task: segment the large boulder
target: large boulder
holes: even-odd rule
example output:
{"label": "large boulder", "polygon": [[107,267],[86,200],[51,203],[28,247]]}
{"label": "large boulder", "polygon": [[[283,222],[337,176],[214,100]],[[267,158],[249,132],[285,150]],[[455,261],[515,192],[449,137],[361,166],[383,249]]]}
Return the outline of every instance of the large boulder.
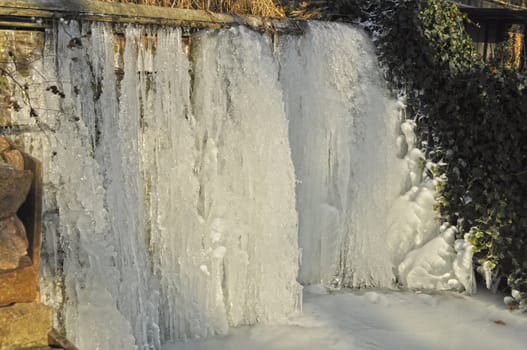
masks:
{"label": "large boulder", "polygon": [[4,151],[11,149],[12,145],[10,141],[6,138],[2,136],[0,136],[0,154],[4,153]]}
{"label": "large boulder", "polygon": [[0,270],[0,309],[4,306],[15,303],[28,302],[32,302],[38,299],[38,280],[39,282],[38,269],[33,264],[31,260],[28,256],[20,258],[20,262],[17,268],[13,270]]}
{"label": "large boulder", "polygon": [[6,307],[0,308],[0,350],[8,350],[44,347],[48,345],[48,335],[52,328],[52,311],[49,307],[39,303],[19,303]]}
{"label": "large boulder", "polygon": [[26,198],[31,186],[32,180],[32,175],[31,171],[23,170],[19,170],[11,166],[3,164],[0,164],[0,220],[2,220],[14,216]]}
{"label": "large boulder", "polygon": [[27,254],[28,243],[24,226],[17,216],[12,216],[6,219],[0,220],[0,270],[5,270],[14,269],[18,266],[20,258]]}
{"label": "large boulder", "polygon": [[24,170],[24,158],[22,152],[16,149],[12,149],[10,150],[6,150],[2,155],[3,158],[5,162],[9,165],[10,165],[19,170]]}
{"label": "large boulder", "polygon": [[22,170],[25,168],[24,163],[24,157],[22,153],[13,142],[4,136],[0,136],[0,163],[6,163],[12,166],[17,169]]}

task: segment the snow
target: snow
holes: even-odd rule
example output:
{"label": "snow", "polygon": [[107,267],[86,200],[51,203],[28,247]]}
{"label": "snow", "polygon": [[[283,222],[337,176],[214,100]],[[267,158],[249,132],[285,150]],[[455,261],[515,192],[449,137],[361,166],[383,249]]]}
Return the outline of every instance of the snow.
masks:
{"label": "snow", "polygon": [[527,317],[517,312],[510,313],[500,301],[498,296],[483,293],[474,298],[452,293],[437,293],[433,294],[389,291],[385,290],[371,290],[367,292],[356,291],[354,292],[332,293],[328,295],[305,293],[303,314],[291,318],[286,325],[278,326],[260,326],[233,330],[228,336],[165,345],[162,350],[321,350],[393,350],[397,349],[412,350],[488,350],[505,349],[524,350],[527,343]]}

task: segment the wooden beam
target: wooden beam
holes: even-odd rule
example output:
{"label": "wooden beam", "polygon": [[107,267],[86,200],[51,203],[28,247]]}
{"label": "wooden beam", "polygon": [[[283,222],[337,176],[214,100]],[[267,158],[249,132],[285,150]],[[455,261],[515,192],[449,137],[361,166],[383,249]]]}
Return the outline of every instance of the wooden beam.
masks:
{"label": "wooden beam", "polygon": [[34,22],[13,21],[5,20],[7,21],[2,21],[0,16],[0,29],[24,30],[42,30],[49,26],[46,25],[46,24]]}
{"label": "wooden beam", "polygon": [[190,27],[199,27],[220,28],[238,25],[245,25],[257,30],[267,30],[279,32],[303,32],[301,22],[289,19],[274,19],[251,16],[239,16],[228,14],[215,13],[198,10],[181,9],[131,4],[109,3],[91,0],[0,0],[0,19],[5,22],[4,18],[13,18],[20,22],[20,18],[25,18],[29,21],[35,21],[35,19],[51,20],[64,19],[79,19],[118,23],[130,23],[160,25],[170,25]]}

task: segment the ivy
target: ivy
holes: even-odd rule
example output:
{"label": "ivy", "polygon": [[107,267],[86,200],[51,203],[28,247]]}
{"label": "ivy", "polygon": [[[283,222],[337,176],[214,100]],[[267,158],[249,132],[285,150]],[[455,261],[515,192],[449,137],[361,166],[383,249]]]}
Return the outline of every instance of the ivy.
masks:
{"label": "ivy", "polygon": [[[436,169],[437,175],[444,175],[446,179],[439,188],[438,209],[443,219],[457,226],[461,232],[470,232],[470,240],[474,247],[476,266],[492,268],[495,284],[506,290],[513,289],[524,307],[527,303],[527,96],[526,92],[527,80],[524,74],[504,65],[490,65],[483,62],[465,31],[466,16],[453,4],[438,0],[345,0],[340,2],[339,12],[351,14],[363,22],[374,35],[381,61],[386,70],[386,75],[393,88],[406,91],[411,114],[419,116],[418,133],[427,156],[439,164],[447,164]],[[505,283],[499,284],[501,278]]]}

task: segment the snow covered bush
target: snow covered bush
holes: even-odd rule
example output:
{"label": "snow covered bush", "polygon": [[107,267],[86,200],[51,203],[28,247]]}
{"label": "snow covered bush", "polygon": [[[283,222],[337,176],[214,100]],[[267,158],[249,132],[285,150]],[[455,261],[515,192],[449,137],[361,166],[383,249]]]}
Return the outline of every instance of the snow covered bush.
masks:
{"label": "snow covered bush", "polygon": [[434,170],[448,179],[441,187],[439,211],[443,219],[458,226],[460,234],[468,233],[475,250],[475,263],[486,278],[488,287],[515,291],[515,301],[525,308],[527,297],[527,95],[527,81],[525,75],[513,69],[485,64],[477,53],[464,29],[465,16],[451,3],[438,0],[342,0],[339,13],[352,13],[374,34],[381,60],[386,68],[386,75],[394,88],[406,91],[409,98],[409,108],[417,117],[422,148],[435,163],[444,164]]}

